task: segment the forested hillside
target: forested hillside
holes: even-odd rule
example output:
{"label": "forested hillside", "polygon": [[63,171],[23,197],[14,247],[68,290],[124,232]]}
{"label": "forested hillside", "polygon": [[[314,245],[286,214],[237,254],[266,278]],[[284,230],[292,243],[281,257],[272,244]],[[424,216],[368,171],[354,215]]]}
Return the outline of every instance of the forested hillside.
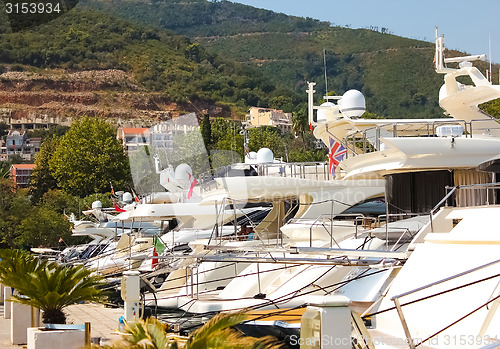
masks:
{"label": "forested hillside", "polygon": [[[294,17],[227,1],[187,0],[154,0],[150,1],[132,0],[117,2],[85,0],[82,4],[113,13],[138,22],[172,30],[200,43],[212,52],[260,70],[264,76],[277,85],[291,89],[303,97],[306,81],[316,81],[318,91],[325,91],[323,55],[326,54],[328,82],[328,90],[340,94],[352,88],[360,89],[367,98],[367,107],[370,112],[384,117],[438,117],[443,114],[438,105],[438,92],[443,78],[433,71],[434,44],[390,35],[390,28],[375,30],[347,28],[309,18]],[[292,104],[285,101],[292,98],[285,95],[281,102],[284,108]],[[498,67],[492,70],[498,73]],[[499,78],[494,73],[494,80]]]}
{"label": "forested hillside", "polygon": [[[0,34],[0,73],[8,70],[27,71],[40,74],[45,69],[57,70],[62,69],[69,72],[94,70],[101,71],[107,69],[121,70],[129,74],[134,81],[129,85],[131,89],[160,93],[162,97],[182,105],[199,104],[211,104],[242,114],[252,105],[268,106],[272,99],[282,94],[264,74],[251,67],[232,62],[209,53],[199,43],[194,43],[185,37],[157,28],[148,28],[127,22],[93,10],[83,9],[76,9],[47,24],[21,32]],[[9,82],[6,75],[3,82]]]}

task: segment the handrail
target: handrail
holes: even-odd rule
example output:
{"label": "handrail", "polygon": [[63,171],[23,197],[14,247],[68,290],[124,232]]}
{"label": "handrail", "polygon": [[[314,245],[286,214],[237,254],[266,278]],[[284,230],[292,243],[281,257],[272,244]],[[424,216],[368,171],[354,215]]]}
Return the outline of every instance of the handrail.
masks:
{"label": "handrail", "polygon": [[433,216],[435,213],[456,191],[464,189],[472,190],[477,189],[489,189],[500,188],[500,183],[483,183],[481,184],[459,185],[453,187],[447,186],[445,188],[446,190],[450,190],[429,212],[430,216],[431,232],[434,232],[433,221]]}
{"label": "handrail", "polygon": [[490,262],[474,268],[465,271],[434,282],[425,285],[409,291],[394,296],[390,299],[393,300],[398,299],[403,297],[414,293],[431,287],[457,278],[471,273],[485,268],[495,264],[500,263],[500,259],[497,259],[497,260]]}
{"label": "handrail", "polygon": [[[392,134],[394,138],[404,137],[407,131],[404,126],[412,125],[421,126],[420,130],[414,130],[416,137],[436,137],[436,128],[439,126],[454,124],[462,125],[464,132],[462,137],[471,138],[474,131],[478,132],[484,130],[498,130],[500,127],[490,127],[482,128],[476,124],[483,122],[489,122],[493,121],[500,125],[500,121],[490,117],[483,119],[474,119],[468,122],[465,120],[453,119],[431,120],[427,121],[423,120],[416,121],[411,119],[388,123],[371,127],[364,129],[358,129],[348,134],[344,139],[345,143],[349,144],[349,142],[353,144],[354,150],[351,150],[353,155],[358,155],[360,150],[362,155],[370,150],[366,146],[366,141],[373,145],[378,151],[380,147],[380,130],[385,130]],[[367,132],[375,130],[374,138],[367,137]],[[355,147],[356,141],[363,142],[363,149],[360,147]],[[473,124],[478,126],[473,127]]]}
{"label": "handrail", "polygon": [[[314,226],[322,225],[330,236],[330,244],[334,241],[336,245],[340,247],[336,241],[333,237],[333,226],[339,226],[333,224],[333,219],[337,217],[352,217],[354,222],[360,219],[365,219],[370,218],[360,213],[340,214],[325,213],[318,216],[312,223],[308,223],[312,220],[308,218],[294,218],[290,219],[288,223],[293,223],[300,224],[309,225],[310,233],[309,241],[310,243],[310,247],[312,247],[312,230]],[[328,230],[324,224],[325,223],[324,218],[330,218],[331,222],[331,231]],[[358,234],[358,226],[356,223],[355,228],[355,238]]]}
{"label": "handrail", "polygon": [[[418,214],[404,212],[406,213],[396,213],[379,215],[377,218],[377,223],[376,225],[380,227],[381,217],[385,217],[386,222],[385,226],[386,234],[386,240],[385,242],[387,251],[389,248],[389,238],[388,234],[389,224],[389,218],[392,217],[399,217],[403,216],[416,217],[420,215]],[[399,243],[399,241],[406,232],[406,230],[405,230],[398,240]],[[391,227],[392,230],[395,227]],[[404,228],[399,228],[402,229],[406,229]],[[401,218],[401,220],[403,219],[405,218]]]}
{"label": "handrail", "polygon": [[[441,200],[431,209],[429,213],[430,217],[430,222],[431,232],[434,232],[433,220],[433,216],[436,210],[445,202],[451,197],[459,187],[460,186],[454,186],[451,191],[448,192],[442,200]],[[447,190],[451,188],[448,186],[445,187],[446,191]]]}
{"label": "handrail", "polygon": [[[329,180],[330,176],[327,162],[316,161],[314,162],[289,162],[271,163],[249,164],[240,164],[243,165],[250,166],[254,168],[258,176],[284,177],[299,178],[305,179],[310,178]],[[219,188],[215,178],[226,178],[233,169],[233,165],[227,165],[203,173],[198,176],[198,181],[204,193],[212,189],[212,187]],[[275,169],[275,172],[270,173],[269,169]]]}
{"label": "handrail", "polygon": [[[414,349],[416,346],[413,340],[402,310],[402,306],[399,301],[399,299],[406,296],[429,288],[434,286],[457,278],[471,273],[485,268],[492,265],[499,263],[500,259],[493,261],[471,269],[434,282],[428,284],[406,292],[390,297],[394,304],[404,330],[406,338],[410,347]],[[481,308],[486,305],[499,298],[500,298],[500,295],[490,299],[490,300],[465,316],[454,322],[443,329],[430,336],[426,339],[417,344],[418,345],[424,342],[445,330]]]}

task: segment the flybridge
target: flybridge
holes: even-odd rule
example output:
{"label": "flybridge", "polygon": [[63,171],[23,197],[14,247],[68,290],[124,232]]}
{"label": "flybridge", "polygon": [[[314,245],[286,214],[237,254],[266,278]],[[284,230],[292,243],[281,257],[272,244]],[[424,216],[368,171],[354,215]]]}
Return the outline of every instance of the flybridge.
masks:
{"label": "flybridge", "polygon": [[[358,155],[386,149],[384,139],[390,138],[413,137],[445,137],[484,138],[500,136],[500,122],[478,108],[479,104],[495,99],[500,98],[500,86],[492,84],[471,62],[486,59],[486,55],[474,55],[462,57],[444,58],[444,37],[436,38],[435,68],[438,73],[445,74],[444,83],[440,90],[439,96],[440,106],[444,109],[445,114],[454,117],[445,119],[360,119],[365,110],[365,100],[361,92],[353,90],[348,91],[342,96],[324,96],[325,102],[319,106],[314,105],[315,82],[309,82],[307,91],[309,104],[308,108],[310,128],[314,130],[314,135],[328,146],[333,142],[337,142],[347,149],[345,159]],[[464,85],[457,81],[458,76],[469,76],[474,84],[470,86]],[[449,68],[446,64],[458,63],[459,68]]]}

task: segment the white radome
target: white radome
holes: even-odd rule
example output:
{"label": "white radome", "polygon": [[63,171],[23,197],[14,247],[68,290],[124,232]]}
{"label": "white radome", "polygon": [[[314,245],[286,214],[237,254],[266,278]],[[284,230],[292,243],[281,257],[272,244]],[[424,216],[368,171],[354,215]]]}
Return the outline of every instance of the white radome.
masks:
{"label": "white radome", "polygon": [[360,91],[352,89],[344,93],[344,94],[339,102],[340,110],[343,115],[352,118],[356,118],[361,116],[366,110],[366,105],[364,96]]}
{"label": "white radome", "polygon": [[273,152],[270,149],[266,148],[262,148],[258,150],[257,155],[257,163],[272,163],[274,158]]}
{"label": "white radome", "polygon": [[132,194],[128,192],[126,192],[123,194],[122,201],[125,202],[131,202],[133,201]]}
{"label": "white radome", "polygon": [[327,119],[333,120],[334,114],[336,107],[335,103],[329,102],[325,102],[319,106],[324,107],[331,107],[328,109],[319,109],[317,113],[317,122],[321,122],[329,120]]}
{"label": "white radome", "polygon": [[184,163],[178,165],[175,170],[175,174],[174,175],[176,180],[190,180],[190,174],[192,177],[192,168],[188,165]]}

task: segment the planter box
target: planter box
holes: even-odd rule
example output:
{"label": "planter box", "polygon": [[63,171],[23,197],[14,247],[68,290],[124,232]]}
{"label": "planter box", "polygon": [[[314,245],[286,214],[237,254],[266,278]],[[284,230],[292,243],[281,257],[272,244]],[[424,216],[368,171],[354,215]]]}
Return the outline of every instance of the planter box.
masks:
{"label": "planter box", "polygon": [[85,330],[79,329],[73,329],[57,330],[34,327],[27,329],[27,349],[82,349],[85,345]]}
{"label": "planter box", "polygon": [[27,330],[31,325],[31,307],[27,305],[13,302],[8,302],[11,303],[11,340],[12,344],[17,345],[22,345],[27,343]]}
{"label": "planter box", "polygon": [[10,302],[12,291],[13,290],[9,287],[3,287],[4,291],[4,319],[10,319],[11,315],[11,305],[12,303]]}

